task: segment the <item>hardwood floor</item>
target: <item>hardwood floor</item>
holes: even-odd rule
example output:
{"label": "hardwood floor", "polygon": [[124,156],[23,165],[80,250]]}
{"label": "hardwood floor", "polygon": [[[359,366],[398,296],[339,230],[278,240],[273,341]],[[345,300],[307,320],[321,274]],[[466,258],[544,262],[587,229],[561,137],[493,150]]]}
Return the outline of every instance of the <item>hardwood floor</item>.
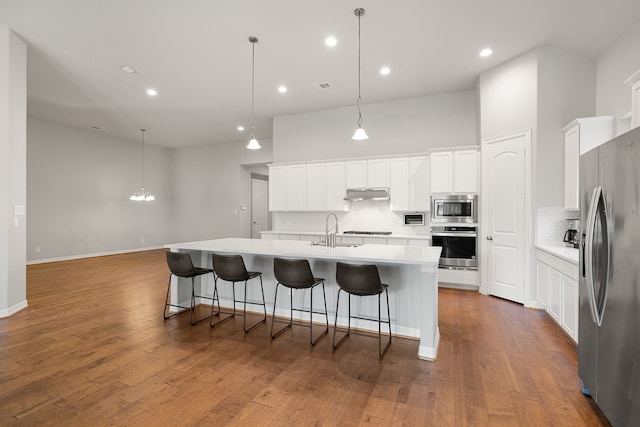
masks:
{"label": "hardwood floor", "polygon": [[207,322],[191,327],[186,314],[164,322],[161,316],[168,274],[163,250],[135,253],[28,266],[28,308],[0,322],[0,425],[297,425],[327,425],[488,426],[519,425],[592,426],[609,425],[590,399],[583,396],[578,388],[577,357],[574,346],[543,312],[526,309],[519,305],[473,292],[441,289],[439,308],[441,343],[435,363],[416,359],[418,341],[396,338],[382,361],[377,360],[377,339],[354,334],[333,354],[329,336],[310,348],[307,328],[298,326],[271,341],[267,323],[245,336],[240,316],[212,330]]}

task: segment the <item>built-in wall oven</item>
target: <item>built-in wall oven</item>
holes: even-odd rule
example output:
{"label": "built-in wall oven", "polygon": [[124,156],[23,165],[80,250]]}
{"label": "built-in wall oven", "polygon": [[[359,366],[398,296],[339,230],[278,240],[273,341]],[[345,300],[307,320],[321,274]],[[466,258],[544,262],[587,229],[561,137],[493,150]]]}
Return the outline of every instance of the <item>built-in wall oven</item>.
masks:
{"label": "built-in wall oven", "polygon": [[439,265],[440,268],[462,269],[477,270],[478,266],[477,255],[477,225],[438,225],[431,227],[432,246],[441,246],[442,250]]}

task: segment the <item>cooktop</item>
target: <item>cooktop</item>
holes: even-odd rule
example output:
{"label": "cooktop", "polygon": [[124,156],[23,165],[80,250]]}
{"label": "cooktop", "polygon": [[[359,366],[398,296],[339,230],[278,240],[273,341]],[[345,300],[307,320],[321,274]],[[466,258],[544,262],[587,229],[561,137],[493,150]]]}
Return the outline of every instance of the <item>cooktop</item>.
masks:
{"label": "cooktop", "polygon": [[343,234],[349,234],[368,235],[390,235],[393,233],[389,231],[355,231],[349,230],[351,231],[344,231]]}

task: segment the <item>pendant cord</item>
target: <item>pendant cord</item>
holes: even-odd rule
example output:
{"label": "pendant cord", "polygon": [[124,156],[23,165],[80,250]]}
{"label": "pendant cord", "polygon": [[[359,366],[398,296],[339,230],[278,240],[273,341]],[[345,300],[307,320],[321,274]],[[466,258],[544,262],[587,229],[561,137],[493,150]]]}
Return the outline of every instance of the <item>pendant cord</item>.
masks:
{"label": "pendant cord", "polygon": [[142,167],[141,188],[144,189],[144,170],[145,146],[145,135],[146,129],[140,129],[142,132],[142,161],[141,159]]}
{"label": "pendant cord", "polygon": [[362,116],[360,107],[361,93],[361,14],[358,14],[358,96],[357,101],[358,117],[359,115],[358,122],[358,126],[360,129],[362,122]]}
{"label": "pendant cord", "polygon": [[252,78],[251,93],[252,99],[251,112],[252,118],[251,131],[251,135],[252,139],[255,139],[254,129],[255,121],[254,105],[255,79],[255,44],[256,43],[252,42]]}

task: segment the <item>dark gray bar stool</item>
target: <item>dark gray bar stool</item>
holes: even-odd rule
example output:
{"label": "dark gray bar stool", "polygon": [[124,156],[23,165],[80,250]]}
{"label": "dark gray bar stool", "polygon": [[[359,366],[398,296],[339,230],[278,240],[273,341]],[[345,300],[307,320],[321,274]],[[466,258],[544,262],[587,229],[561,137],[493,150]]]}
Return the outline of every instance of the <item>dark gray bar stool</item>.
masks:
{"label": "dark gray bar stool", "polygon": [[[271,338],[274,339],[293,325],[293,311],[308,312],[309,314],[310,342],[312,346],[319,342],[328,332],[329,327],[324,282],[324,278],[315,278],[311,270],[309,263],[306,259],[292,259],[274,258],[274,274],[277,281],[275,292],[273,314],[273,318],[271,326]],[[310,289],[310,305],[309,310],[299,309],[293,307],[293,291],[290,295],[290,318],[289,322],[277,322],[287,324],[274,334],[273,327],[276,322],[275,317],[278,289],[280,285],[284,286],[291,289]],[[312,317],[313,313],[320,314],[324,314],[326,319],[326,328],[314,341],[313,336],[313,321]],[[322,285],[322,292],[324,300],[324,312],[313,311],[313,289],[318,285]]]}
{"label": "dark gray bar stool", "polygon": [[[209,316],[193,322],[193,313],[195,306],[195,297],[212,300],[212,308],[214,305],[214,300],[216,297],[215,288],[213,297],[199,295],[195,295],[195,277],[209,273],[213,273],[213,269],[207,268],[194,267],[191,257],[188,253],[178,253],[168,251],[166,254],[167,263],[170,270],[169,282],[165,302],[163,317],[166,320],[184,312],[189,309],[190,314],[189,318],[191,325],[193,325],[210,318]],[[185,307],[180,305],[169,303],[169,296],[171,285],[171,277],[175,276],[183,278],[191,278],[192,283],[191,300],[190,307]],[[172,307],[183,309],[173,315],[168,315],[167,308]]]}
{"label": "dark gray bar stool", "polygon": [[[236,302],[243,302],[243,328],[245,333],[247,333],[259,325],[266,322],[266,307],[261,272],[247,272],[243,259],[241,255],[222,255],[213,253],[213,257],[214,283],[214,296],[218,301],[218,312],[214,314],[214,307],[212,304],[212,312],[210,326],[214,327],[236,315]],[[221,319],[217,322],[213,322],[213,317],[222,313],[220,309],[217,285],[218,279],[232,283],[233,303],[233,313],[227,313],[227,317]],[[260,284],[262,296],[262,302],[247,302],[247,281],[257,277],[260,279]],[[261,305],[264,310],[264,316],[261,320],[247,328],[246,323],[247,312],[246,309],[247,304],[256,305]],[[236,300],[235,291],[235,283],[244,281],[244,296],[243,300]]]}
{"label": "dark gray bar stool", "polygon": [[[391,332],[390,315],[388,291],[388,285],[381,283],[378,270],[376,265],[359,265],[337,262],[336,271],[336,280],[339,287],[336,306],[336,315],[332,345],[334,351],[339,347],[350,334],[350,321],[352,317],[365,320],[378,321],[379,358],[381,359],[391,343]],[[351,316],[351,294],[359,297],[377,295],[378,297],[378,319],[374,319],[356,316]],[[337,320],[338,316],[339,300],[341,291],[345,291],[349,295],[348,322],[348,327],[344,336],[343,336],[336,345]],[[386,321],[381,319],[381,303],[380,299],[383,292],[386,294],[388,316]],[[382,345],[382,339],[381,324],[386,322],[389,326],[389,339],[383,350]]]}

